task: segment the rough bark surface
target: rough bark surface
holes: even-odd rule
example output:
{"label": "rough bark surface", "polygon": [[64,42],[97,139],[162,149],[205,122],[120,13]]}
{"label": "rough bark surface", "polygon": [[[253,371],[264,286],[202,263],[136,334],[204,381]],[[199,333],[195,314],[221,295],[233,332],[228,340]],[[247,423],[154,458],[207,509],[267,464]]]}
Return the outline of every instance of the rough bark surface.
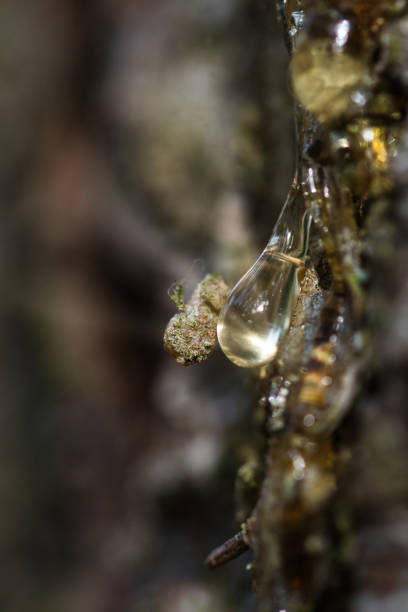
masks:
{"label": "rough bark surface", "polygon": [[[207,272],[221,273],[230,284],[236,281],[263,248],[285,198],[294,167],[293,93],[288,84],[288,60],[274,3],[257,0],[158,0],[154,2],[45,0],[30,3],[3,0],[0,9],[0,130],[3,146],[0,168],[2,206],[0,276],[2,284],[1,323],[0,556],[4,569],[0,583],[0,608],[6,612],[227,612],[259,610],[370,612],[408,609],[407,413],[408,303],[407,201],[408,131],[402,116],[398,149],[391,168],[395,189],[390,197],[373,205],[357,246],[370,273],[365,288],[364,359],[352,373],[353,402],[346,414],[335,410],[314,471],[321,479],[318,494],[311,483],[310,512],[282,506],[283,474],[301,468],[293,443],[284,383],[297,369],[301,376],[289,380],[291,393],[300,388],[303,373],[296,346],[314,347],[333,281],[317,229],[312,237],[313,254],[279,369],[259,379],[233,366],[217,351],[202,365],[181,369],[162,349],[163,330],[175,309],[167,294],[174,281],[186,279],[186,295]],[[211,574],[202,564],[209,551],[231,537],[252,513],[245,536],[254,551]],[[404,101],[408,78],[407,21],[384,15],[396,47],[388,44],[400,96]],[[347,340],[356,334],[349,303],[339,304],[351,326],[338,329],[340,351],[348,352]],[[244,567],[254,561],[253,574]]]}

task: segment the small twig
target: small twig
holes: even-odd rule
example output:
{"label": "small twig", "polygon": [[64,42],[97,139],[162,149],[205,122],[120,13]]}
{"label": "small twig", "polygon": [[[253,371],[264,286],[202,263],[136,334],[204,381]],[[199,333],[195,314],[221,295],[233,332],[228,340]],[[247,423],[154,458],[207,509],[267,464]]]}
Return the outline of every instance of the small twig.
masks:
{"label": "small twig", "polygon": [[235,535],[220,546],[215,549],[210,553],[205,561],[205,564],[208,569],[214,569],[234,559],[242,554],[250,548],[245,541],[243,531],[241,531]]}

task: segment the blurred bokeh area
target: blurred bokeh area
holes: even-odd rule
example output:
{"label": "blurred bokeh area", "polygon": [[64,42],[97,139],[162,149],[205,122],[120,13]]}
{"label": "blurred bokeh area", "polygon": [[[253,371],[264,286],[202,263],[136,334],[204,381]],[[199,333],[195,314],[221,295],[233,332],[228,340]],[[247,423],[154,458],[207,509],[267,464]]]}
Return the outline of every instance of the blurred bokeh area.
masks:
{"label": "blurred bokeh area", "polygon": [[209,551],[235,533],[234,480],[238,466],[250,456],[254,399],[251,381],[217,350],[208,362],[188,368],[179,367],[162,348],[164,327],[176,310],[167,293],[175,280],[185,280],[187,291],[207,272],[219,272],[232,284],[246,270],[268,238],[290,182],[292,167],[292,102],[287,80],[287,58],[273,2],[258,0],[90,0],[38,0],[34,2],[3,0],[0,5],[1,212],[0,271],[2,287],[1,313],[0,542],[2,569],[0,605],[2,612],[218,612],[254,610],[248,555],[216,573],[209,573],[202,564]]}

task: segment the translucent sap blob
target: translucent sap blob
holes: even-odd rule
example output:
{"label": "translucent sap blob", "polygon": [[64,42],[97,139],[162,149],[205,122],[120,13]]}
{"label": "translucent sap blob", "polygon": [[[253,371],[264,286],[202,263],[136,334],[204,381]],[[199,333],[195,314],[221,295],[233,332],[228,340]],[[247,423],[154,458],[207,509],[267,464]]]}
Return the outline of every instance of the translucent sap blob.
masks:
{"label": "translucent sap blob", "polygon": [[225,308],[219,321],[217,330],[220,346],[229,359],[238,366],[253,367],[267,363],[274,358],[281,340],[289,326],[295,298],[299,291],[298,274],[304,263],[273,252],[270,248],[266,248],[252,267],[240,280],[230,294]]}
{"label": "translucent sap blob", "polygon": [[299,292],[299,277],[303,274],[310,224],[309,214],[304,212],[304,203],[300,202],[295,189],[290,195],[267,246],[258,259],[232,290],[219,320],[217,328],[218,340],[225,355],[235,364],[242,367],[253,367],[262,365],[272,360],[276,355],[280,342],[288,330],[296,298]]}

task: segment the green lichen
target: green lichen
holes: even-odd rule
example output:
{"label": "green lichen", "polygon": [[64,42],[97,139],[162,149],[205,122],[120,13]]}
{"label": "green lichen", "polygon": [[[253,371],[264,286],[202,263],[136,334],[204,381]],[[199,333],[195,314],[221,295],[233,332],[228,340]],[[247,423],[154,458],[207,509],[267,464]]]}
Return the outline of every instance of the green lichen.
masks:
{"label": "green lichen", "polygon": [[185,366],[205,361],[217,345],[217,339],[216,328],[219,315],[228,295],[229,288],[220,275],[207,274],[197,286],[187,304],[184,303],[184,289],[181,283],[176,284],[170,296],[177,306],[180,312],[173,316],[166,328],[164,336],[164,348],[175,358],[177,363]]}
{"label": "green lichen", "polygon": [[179,311],[185,311],[185,291],[184,286],[182,281],[176,281],[171,287],[169,291],[169,296],[171,300],[175,303]]}

